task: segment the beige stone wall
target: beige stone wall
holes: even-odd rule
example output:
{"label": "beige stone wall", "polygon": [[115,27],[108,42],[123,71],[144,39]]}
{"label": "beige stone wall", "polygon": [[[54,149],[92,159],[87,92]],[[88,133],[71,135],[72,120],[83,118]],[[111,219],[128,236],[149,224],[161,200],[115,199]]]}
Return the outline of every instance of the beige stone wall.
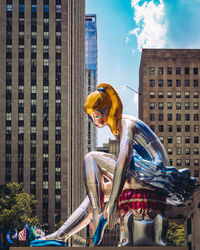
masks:
{"label": "beige stone wall", "polygon": [[[66,220],[82,201],[85,196],[85,190],[83,182],[82,160],[87,149],[85,128],[84,124],[86,119],[83,109],[83,104],[86,96],[85,85],[85,1],[83,0],[62,0],[61,48],[61,152],[61,210],[55,210],[55,190],[56,186],[55,171],[55,147],[56,143],[55,136],[55,126],[56,112],[55,108],[56,98],[56,69],[56,1],[49,0],[49,85],[48,89],[49,101],[49,114],[48,112],[49,123],[48,127],[49,131],[48,176],[48,219],[50,232],[54,231],[55,216],[60,215],[62,220]],[[43,131],[43,51],[44,47],[43,40],[43,1],[37,1],[37,20],[36,71],[37,86],[36,87],[36,161],[36,198],[38,201],[36,212],[42,224],[43,210]],[[30,161],[30,135],[31,127],[30,122],[31,110],[30,111],[31,97],[31,1],[25,1],[24,30],[24,166],[23,170],[24,184],[25,191],[29,193],[31,184]],[[19,33],[18,26],[19,28],[19,0],[13,0],[12,3],[12,98],[12,131],[11,150],[12,154],[11,173],[11,181],[18,181],[18,79],[19,75],[18,68],[18,63],[19,45],[18,41]],[[6,1],[0,1],[0,14],[0,52],[1,56],[0,73],[0,103],[1,114],[0,117],[1,128],[0,139],[0,163],[2,167],[0,178],[0,184],[5,183],[5,129],[6,119],[5,120],[6,81]]]}

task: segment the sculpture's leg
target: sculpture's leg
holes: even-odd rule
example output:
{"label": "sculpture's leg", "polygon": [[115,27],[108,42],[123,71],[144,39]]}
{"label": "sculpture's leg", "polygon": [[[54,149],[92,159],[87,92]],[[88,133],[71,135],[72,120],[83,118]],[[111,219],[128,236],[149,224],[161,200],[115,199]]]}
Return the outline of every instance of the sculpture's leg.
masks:
{"label": "sculpture's leg", "polygon": [[81,204],[74,212],[59,229],[55,232],[51,234],[41,238],[40,240],[61,240],[66,242],[69,237],[70,237],[81,230],[82,229],[87,226],[92,219],[92,209],[88,195],[83,202]]}
{"label": "sculpture's leg", "polygon": [[154,227],[155,235],[155,245],[165,246],[166,244],[163,240],[163,239],[166,234],[167,229],[168,225],[167,219],[161,214],[159,214],[155,217],[154,221],[155,223],[154,225],[155,229]]}
{"label": "sculpture's leg", "polygon": [[107,154],[103,152],[89,152],[84,158],[84,165],[83,163],[84,170],[84,179],[87,193],[90,199],[91,204],[93,209],[93,233],[95,232],[100,218],[101,217],[102,207],[101,200],[101,196],[103,192],[102,188],[103,186],[103,182],[102,178],[104,174],[105,175],[109,177],[108,178],[112,179],[113,177],[116,161],[116,157],[110,154]]}

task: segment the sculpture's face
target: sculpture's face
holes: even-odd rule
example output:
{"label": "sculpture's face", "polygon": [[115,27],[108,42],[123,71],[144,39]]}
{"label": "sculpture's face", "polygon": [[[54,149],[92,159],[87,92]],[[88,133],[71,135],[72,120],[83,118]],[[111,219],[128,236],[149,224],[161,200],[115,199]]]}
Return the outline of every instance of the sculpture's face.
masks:
{"label": "sculpture's face", "polygon": [[105,110],[97,111],[94,112],[90,115],[93,121],[94,125],[100,128],[104,127],[106,125],[108,118],[109,109],[103,109]]}

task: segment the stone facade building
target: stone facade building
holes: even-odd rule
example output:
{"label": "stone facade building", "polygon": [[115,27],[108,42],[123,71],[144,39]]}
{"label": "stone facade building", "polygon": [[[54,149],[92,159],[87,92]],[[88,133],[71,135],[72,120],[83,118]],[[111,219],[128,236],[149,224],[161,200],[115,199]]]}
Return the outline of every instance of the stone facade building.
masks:
{"label": "stone facade building", "polygon": [[[200,175],[200,110],[200,49],[143,49],[141,57],[139,87],[139,118],[145,122],[157,135],[163,143],[170,160],[170,165],[179,168],[189,168],[191,171],[191,175],[199,181]],[[200,249],[198,234],[200,225],[199,216],[199,207],[200,197],[198,191],[191,200],[183,206],[173,206],[169,208],[168,213],[169,219],[178,223],[186,225],[185,229],[187,237],[186,238],[190,249]]]}
{"label": "stone facade building", "polygon": [[49,232],[53,232],[55,223],[66,219],[77,207],[85,196],[83,180],[81,168],[83,156],[86,148],[83,121],[86,117],[83,110],[83,105],[85,97],[85,17],[85,0],[6,0],[0,2],[0,52],[1,56],[0,73],[0,122],[1,126],[0,139],[0,162],[1,166],[0,183],[15,182],[23,183],[25,191],[36,196],[37,202],[36,213],[42,225],[48,227]]}

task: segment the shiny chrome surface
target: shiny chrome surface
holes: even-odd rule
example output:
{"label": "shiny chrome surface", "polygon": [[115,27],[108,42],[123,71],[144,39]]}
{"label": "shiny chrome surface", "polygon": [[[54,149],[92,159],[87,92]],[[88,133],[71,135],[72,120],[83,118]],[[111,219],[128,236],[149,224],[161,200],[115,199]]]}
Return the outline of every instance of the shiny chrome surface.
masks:
{"label": "shiny chrome surface", "polygon": [[[84,227],[91,221],[93,222],[93,233],[95,232],[102,212],[104,213],[104,217],[108,219],[108,227],[112,228],[119,218],[118,209],[118,199],[119,195],[123,189],[150,189],[154,190],[158,189],[164,192],[168,198],[168,202],[172,204],[181,204],[191,195],[194,189],[195,182],[190,176],[190,172],[188,169],[178,170],[174,167],[168,167],[169,163],[168,157],[162,144],[154,133],[146,124],[136,118],[129,116],[123,116],[116,126],[120,134],[116,136],[120,143],[120,149],[118,157],[102,152],[91,152],[86,155],[84,159],[83,166],[85,186],[87,191],[87,197],[80,207],[75,211],[61,228],[53,234],[46,237],[46,239],[62,239],[66,240]],[[163,245],[162,237],[164,233],[167,224],[166,220],[162,214],[157,214],[154,220],[137,220],[132,213],[127,213],[122,220],[121,227],[120,246],[135,245]],[[103,175],[111,181],[108,183],[104,183]],[[108,201],[104,210],[103,202]]]}

